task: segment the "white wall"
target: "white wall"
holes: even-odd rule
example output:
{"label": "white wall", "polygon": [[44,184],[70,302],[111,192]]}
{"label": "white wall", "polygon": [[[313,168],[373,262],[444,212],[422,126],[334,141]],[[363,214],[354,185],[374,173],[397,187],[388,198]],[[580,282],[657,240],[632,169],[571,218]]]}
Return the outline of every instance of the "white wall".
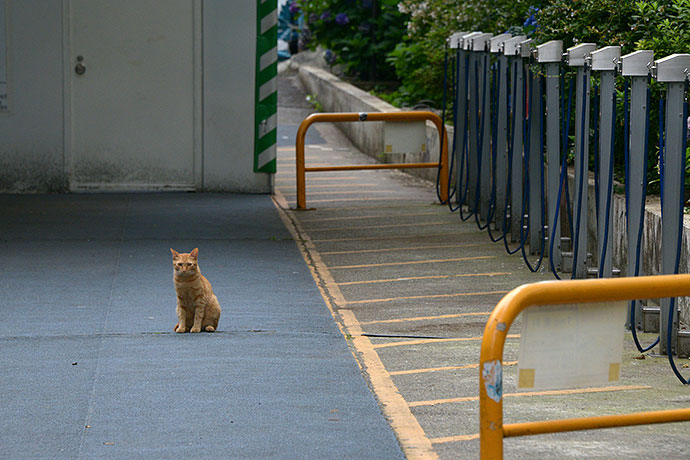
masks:
{"label": "white wall", "polygon": [[206,0],[203,5],[204,41],[203,76],[204,100],[203,146],[204,154],[204,189],[209,190],[230,190],[246,192],[271,192],[272,174],[253,173],[254,155],[254,102],[256,19],[256,1],[233,2],[225,0]]}
{"label": "white wall", "polygon": [[[63,54],[64,31],[63,6],[69,0],[22,0],[7,2],[7,60],[9,113],[0,112],[0,192],[60,192],[68,190],[68,182],[65,171],[65,160],[70,155],[64,148],[65,120]],[[205,0],[203,4],[203,71],[203,190],[266,193],[272,191],[272,174],[253,173],[254,151],[254,97],[256,4],[254,0],[247,1]]]}
{"label": "white wall", "polygon": [[37,191],[63,191],[67,185],[64,173],[63,126],[62,1],[24,0],[20,2],[7,2],[7,68],[9,113],[0,112],[0,191],[32,192]]}

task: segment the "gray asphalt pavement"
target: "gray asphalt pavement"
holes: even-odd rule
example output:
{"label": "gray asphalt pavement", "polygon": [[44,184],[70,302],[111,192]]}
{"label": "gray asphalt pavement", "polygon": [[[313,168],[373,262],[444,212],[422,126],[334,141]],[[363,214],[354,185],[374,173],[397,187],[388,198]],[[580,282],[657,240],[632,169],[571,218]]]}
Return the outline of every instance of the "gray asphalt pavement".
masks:
{"label": "gray asphalt pavement", "polygon": [[[0,251],[2,255],[0,345],[0,459],[216,459],[402,458],[401,451],[347,345],[332,318],[293,239],[284,226],[269,195],[160,194],[44,195],[0,196]],[[211,282],[223,308],[218,332],[182,335],[171,332],[176,321],[170,247],[186,252],[199,246],[201,271]]]}

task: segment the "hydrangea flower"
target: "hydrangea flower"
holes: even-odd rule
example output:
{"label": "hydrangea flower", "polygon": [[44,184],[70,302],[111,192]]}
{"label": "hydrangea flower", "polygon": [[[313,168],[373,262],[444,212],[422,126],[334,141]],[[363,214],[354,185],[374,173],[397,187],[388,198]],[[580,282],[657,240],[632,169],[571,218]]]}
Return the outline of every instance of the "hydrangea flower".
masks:
{"label": "hydrangea flower", "polygon": [[527,13],[530,16],[524,21],[523,27],[527,36],[531,36],[535,30],[539,28],[539,24],[538,23],[535,15],[539,12],[539,9],[533,6],[530,6]]}
{"label": "hydrangea flower", "polygon": [[532,6],[530,6],[527,13],[529,16],[525,21],[523,25],[523,27],[533,26],[538,27],[537,21],[535,15],[535,14],[539,12],[539,8]]}
{"label": "hydrangea flower", "polygon": [[336,15],[335,22],[340,25],[344,25],[348,23],[349,23],[349,19],[346,13],[340,13]]}
{"label": "hydrangea flower", "polygon": [[332,64],[334,63],[336,59],[336,55],[332,50],[328,49],[327,49],[324,54],[324,58],[328,64]]}
{"label": "hydrangea flower", "polygon": [[300,11],[300,8],[296,1],[292,1],[289,7],[289,9],[290,13],[294,14]]}

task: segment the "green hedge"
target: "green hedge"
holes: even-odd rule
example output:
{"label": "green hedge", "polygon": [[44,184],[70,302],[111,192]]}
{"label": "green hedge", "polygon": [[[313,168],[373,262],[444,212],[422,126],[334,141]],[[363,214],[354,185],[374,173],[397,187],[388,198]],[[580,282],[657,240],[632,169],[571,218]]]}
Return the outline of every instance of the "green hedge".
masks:
{"label": "green hedge", "polygon": [[[690,53],[690,0],[401,0],[300,0],[299,4],[303,10],[315,44],[320,44],[331,51],[331,56],[343,65],[348,74],[362,79],[397,80],[398,86],[394,91],[376,92],[379,96],[398,106],[412,106],[422,101],[437,108],[441,108],[443,91],[443,72],[446,38],[456,31],[482,31],[496,34],[506,32],[531,36],[538,44],[555,39],[563,40],[565,49],[579,42],[593,42],[600,46],[621,45],[623,55],[641,49],[654,50],[656,59],[675,53]],[[658,117],[655,109],[651,112],[649,175],[652,193],[658,182],[657,163]],[[654,83],[652,87],[653,110],[663,90],[662,85]],[[622,166],[622,143],[617,144],[616,163]],[[622,136],[622,117],[619,117],[618,135]],[[619,109],[622,110],[622,94],[618,93]],[[621,169],[617,175],[622,180]]]}
{"label": "green hedge", "polygon": [[301,0],[295,4],[301,8],[313,41],[312,45],[320,45],[327,50],[325,58],[332,64],[337,63],[344,67],[346,74],[365,80],[396,80],[395,69],[386,61],[386,57],[402,39],[405,31],[406,15],[399,11],[397,0]]}

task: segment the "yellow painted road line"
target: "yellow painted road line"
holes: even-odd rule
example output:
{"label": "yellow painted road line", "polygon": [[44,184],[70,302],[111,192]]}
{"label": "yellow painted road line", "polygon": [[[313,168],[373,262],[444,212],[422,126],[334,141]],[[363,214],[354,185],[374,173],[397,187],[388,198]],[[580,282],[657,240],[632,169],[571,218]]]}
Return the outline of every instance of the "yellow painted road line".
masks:
{"label": "yellow painted road line", "polygon": [[434,444],[441,444],[455,442],[460,442],[474,440],[480,438],[480,433],[468,435],[461,435],[445,437],[431,438],[430,441]]}
{"label": "yellow painted road line", "polygon": [[[395,371],[390,372],[390,375],[394,376],[397,375],[409,375],[414,374],[434,372],[454,370],[471,369],[475,369],[479,367],[478,363],[474,364],[459,366],[451,366],[431,368],[415,369]],[[503,363],[503,367],[517,365],[517,361],[509,361]]]}
{"label": "yellow painted road line", "polygon": [[[278,161],[282,163],[289,163],[293,165],[294,167],[296,160],[296,159],[294,155],[292,156],[288,156],[282,155],[278,157]],[[319,155],[307,155],[306,157],[305,155],[305,160],[309,160],[314,161],[323,160],[323,156]],[[294,168],[293,171],[294,173]]]}
{"label": "yellow painted road line", "polygon": [[[324,199],[316,200],[308,199],[306,204],[319,203],[333,203],[346,202],[379,201],[409,201],[409,198],[392,196],[393,197],[377,198],[355,198],[333,199]],[[338,209],[337,207],[332,209]]]}
{"label": "yellow painted road line", "polygon": [[[352,180],[361,179],[361,176],[342,176],[320,177],[315,177],[309,176],[306,180],[307,184],[311,181],[333,181]],[[291,177],[289,178],[285,178],[277,179],[276,182],[280,181],[281,182],[289,182],[294,184],[297,178]]]}
{"label": "yellow painted road line", "polygon": [[[387,241],[394,239],[411,239],[409,238],[418,239],[421,237],[427,238],[438,237],[460,237],[463,235],[454,235],[447,233],[438,233],[434,234],[430,234],[422,235],[418,234],[410,235],[402,235],[380,236],[368,237],[346,238],[322,239],[314,239],[311,241],[315,243],[334,242],[368,241],[385,240]],[[323,209],[318,210],[323,212]]]}
{"label": "yellow painted road line", "polygon": [[442,294],[426,295],[410,296],[374,299],[369,299],[353,301],[346,301],[346,305],[359,304],[377,303],[384,302],[390,302],[404,300],[426,299],[439,298],[447,298],[473,296],[481,296],[498,294],[503,295],[507,294],[510,291],[482,291],[478,292],[460,293]]}
{"label": "yellow painted road line", "polygon": [[[326,218],[306,219],[301,219],[301,223],[307,223],[327,221],[354,220],[368,219],[375,218],[397,218],[401,217],[434,216],[438,216],[442,214],[435,212],[429,212],[427,213],[421,213],[399,214],[384,215],[380,214],[372,215],[359,216],[337,217]],[[375,185],[373,184],[352,184],[352,186],[367,185]],[[328,187],[328,185],[318,186],[321,187]],[[326,254],[322,252],[321,255]]]}
{"label": "yellow painted road line", "polygon": [[[388,229],[393,228],[416,227],[428,226],[447,225],[457,225],[457,221],[435,221],[433,222],[415,223],[393,224],[380,225],[362,226],[357,226],[333,228],[326,227],[309,229],[308,231],[313,232],[345,231],[360,230],[365,230]],[[357,191],[352,193],[358,193]]]}
{"label": "yellow painted road line", "polygon": [[[563,390],[555,390],[532,392],[508,393],[503,394],[503,398],[518,397],[551,396],[552,395],[566,395],[594,393],[651,389],[653,388],[650,386],[628,385],[630,386],[615,386],[592,388],[573,389]],[[408,403],[410,407],[430,406],[440,404],[468,402],[480,400],[478,396],[472,396],[470,397],[453,398],[423,401],[417,401]]]}
{"label": "yellow painted road line", "polygon": [[[340,188],[355,187],[372,186],[376,186],[379,184],[367,183],[349,183],[347,184],[331,184],[311,185],[307,185],[307,192],[311,189],[332,188]],[[306,222],[303,219],[302,222]]]}
{"label": "yellow painted road line", "polygon": [[[330,164],[326,163],[314,163],[309,166],[314,167],[326,167],[330,166]],[[289,164],[293,164],[292,160]],[[286,164],[289,162],[282,162]]]}
{"label": "yellow painted road line", "polygon": [[[295,165],[296,161],[294,157],[290,158],[278,157],[278,164],[284,166],[288,167],[280,170],[280,174],[287,174],[294,175]],[[321,157],[311,156],[307,156],[304,160],[311,161],[317,161],[324,159]]]}
{"label": "yellow painted road line", "polygon": [[277,150],[278,152],[285,151],[294,151],[295,149],[295,147],[293,146],[289,147],[278,147]]}
{"label": "yellow painted road line", "polygon": [[[396,190],[385,190],[370,189],[366,190],[355,190],[347,191],[343,190],[331,191],[316,191],[309,194],[311,195],[338,195],[357,194],[382,193],[396,193]],[[291,197],[297,194],[292,192],[284,193],[284,194]]]}
{"label": "yellow painted road line", "polygon": [[351,211],[374,210],[392,209],[391,210],[414,208],[427,208],[425,209],[435,208],[440,209],[440,204],[431,201],[410,203],[401,205],[388,203],[382,204],[375,204],[364,206],[356,205],[358,206],[348,206],[325,208],[318,209],[319,212],[336,212]]}
{"label": "yellow painted road line", "polygon": [[393,319],[379,320],[360,322],[361,325],[381,324],[390,323],[396,323],[418,321],[422,321],[442,319],[449,319],[470,316],[489,316],[492,312],[466,312],[468,313],[450,314],[434,316],[414,317]]}
{"label": "yellow painted road line", "polygon": [[442,263],[466,261],[490,259],[496,258],[493,256],[476,256],[474,257],[455,258],[447,259],[433,259],[416,261],[394,262],[381,263],[373,264],[353,265],[333,266],[329,267],[329,270],[342,269],[354,269],[387,266],[410,265],[436,263]]}
{"label": "yellow painted road line", "polygon": [[446,279],[458,277],[491,277],[496,276],[511,275],[511,272],[494,272],[492,273],[462,274],[444,275],[435,275],[412,277],[405,277],[390,279],[385,279],[369,280],[337,283],[341,286],[380,283],[398,282],[431,279]]}
{"label": "yellow painted road line", "polygon": [[[465,337],[461,338],[455,338],[433,339],[425,339],[413,340],[375,344],[372,347],[376,349],[394,347],[414,345],[421,345],[433,343],[461,342],[476,341],[481,341],[483,337]],[[510,334],[505,337],[509,339],[515,338],[519,338],[521,336],[518,334]]]}
{"label": "yellow painted road line", "polygon": [[352,344],[357,353],[353,351],[353,355],[360,367],[366,370],[371,387],[376,394],[382,411],[395,433],[403,452],[408,460],[437,460],[438,456],[423,429],[401,395],[369,339],[365,336],[353,312],[346,310],[340,310],[338,315],[335,310],[339,303],[344,302],[344,298],[328,269],[321,260],[318,252],[308,236],[301,227],[298,221],[290,219],[279,203],[285,206],[284,199],[278,195],[274,202],[284,223],[293,236],[325,302],[344,337],[352,337]]}
{"label": "yellow painted road line", "polygon": [[327,251],[321,252],[321,255],[333,255],[354,254],[377,253],[385,252],[406,251],[421,250],[432,249],[461,248],[483,246],[488,246],[492,243],[488,243],[469,243],[447,244],[436,245],[418,246],[399,247],[372,249],[357,250],[339,251]]}

